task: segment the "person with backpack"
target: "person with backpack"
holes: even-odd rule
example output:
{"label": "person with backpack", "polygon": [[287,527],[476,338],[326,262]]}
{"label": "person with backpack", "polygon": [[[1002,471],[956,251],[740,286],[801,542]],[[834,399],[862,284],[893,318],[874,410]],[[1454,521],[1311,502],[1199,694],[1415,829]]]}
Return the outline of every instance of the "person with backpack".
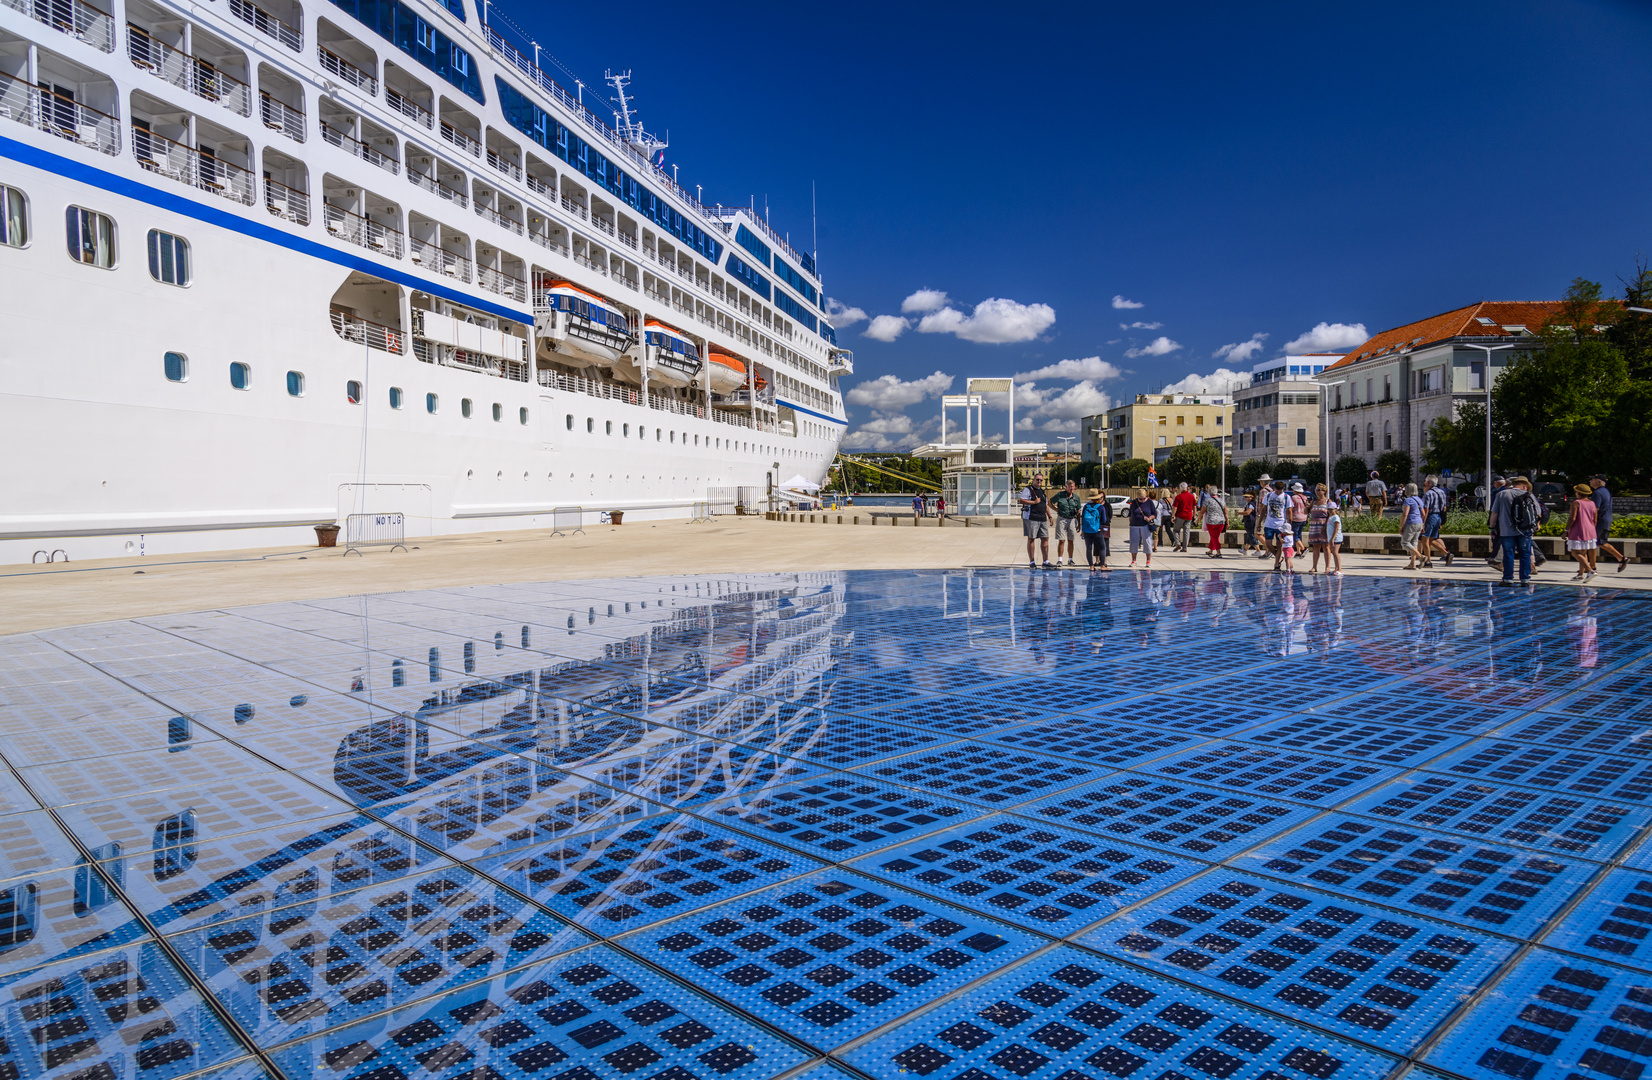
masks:
{"label": "person with backpack", "polygon": [[1541,507],[1531,490],[1530,480],[1523,476],[1515,476],[1492,500],[1491,513],[1501,547],[1502,573],[1499,585],[1513,586],[1516,559],[1519,559],[1519,579],[1522,584],[1529,583],[1532,571],[1533,537],[1540,525]]}
{"label": "person with backpack", "polygon": [[1085,544],[1087,566],[1092,571],[1111,571],[1106,564],[1110,534],[1110,508],[1106,505],[1102,493],[1098,492],[1091,496],[1080,513],[1079,526]]}
{"label": "person with backpack", "polygon": [[1198,515],[1207,533],[1208,539],[1207,558],[1222,558],[1222,537],[1227,525],[1227,519],[1224,501],[1218,494],[1215,485],[1206,485],[1199,503]]}

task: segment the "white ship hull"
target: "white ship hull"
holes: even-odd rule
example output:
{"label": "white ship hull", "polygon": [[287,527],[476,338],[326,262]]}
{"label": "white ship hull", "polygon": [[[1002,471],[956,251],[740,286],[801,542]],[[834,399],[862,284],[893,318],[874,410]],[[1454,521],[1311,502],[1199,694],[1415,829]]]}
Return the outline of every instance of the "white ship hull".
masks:
{"label": "white ship hull", "polygon": [[[771,489],[796,473],[822,480],[844,430],[841,400],[831,379],[809,379],[818,396],[806,405],[781,392],[765,411],[683,401],[685,389],[652,397],[537,364],[549,351],[530,338],[521,363],[474,350],[427,362],[415,354],[416,295],[468,306],[531,334],[537,318],[532,296],[472,284],[363,244],[350,244],[320,225],[315,191],[308,225],[271,213],[262,197],[245,206],[139,166],[122,106],[122,152],[110,154],[0,117],[0,183],[27,196],[29,243],[0,254],[0,563],[96,558],[315,543],[312,527],[354,511],[403,512],[410,537],[550,526],[554,507],[626,511],[628,518],[681,518],[713,488]],[[647,288],[667,289],[663,279],[617,280],[593,274],[566,252],[531,244],[479,216],[458,213],[437,196],[314,138],[298,148],[250,121],[233,118],[240,131],[309,159],[310,184],[319,190],[324,173],[347,173],[390,194],[405,212],[440,216],[469,230],[476,243],[507,247],[540,270],[604,289],[635,318],[662,307]],[[169,94],[207,116],[207,106],[128,63],[123,44],[102,53],[2,6],[0,32],[111,76],[121,102]],[[351,274],[370,275],[399,295],[397,311],[359,312],[364,319],[396,327],[389,337],[347,340],[330,309]],[[75,262],[65,253],[65,207],[87,207],[116,222],[118,253],[112,270]],[[146,265],[145,238],[151,229],[188,238],[194,277],[186,289],[156,281]],[[242,40],[256,63],[280,63],[300,78],[306,63],[272,43]],[[677,312],[673,319],[704,348],[720,328]],[[193,16],[227,38],[239,24],[207,9]],[[187,379],[172,382],[162,372],[167,352],[187,357]],[[231,386],[230,364],[249,366],[246,389]],[[288,372],[302,375],[302,393],[289,394]],[[348,16],[326,5],[319,15],[348,24]],[[351,382],[361,383],[360,404],[346,398]],[[502,331],[492,335],[513,349],[522,342]]]}

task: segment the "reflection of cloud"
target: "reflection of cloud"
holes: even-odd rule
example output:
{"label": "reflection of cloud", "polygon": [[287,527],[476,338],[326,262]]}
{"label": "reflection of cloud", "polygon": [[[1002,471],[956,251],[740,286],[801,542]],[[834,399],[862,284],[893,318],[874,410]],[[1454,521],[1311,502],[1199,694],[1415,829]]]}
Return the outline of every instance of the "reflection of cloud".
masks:
{"label": "reflection of cloud", "polygon": [[1098,355],[1079,359],[1067,359],[1054,364],[1031,371],[1016,374],[1014,379],[1030,381],[1044,379],[1071,380],[1102,380],[1122,377],[1123,372],[1112,363],[1101,360]]}
{"label": "reflection of cloud", "polygon": [[1243,363],[1251,361],[1262,349],[1264,340],[1270,335],[1264,332],[1257,332],[1247,341],[1223,345],[1212,354],[1212,358],[1226,360],[1232,363]]}
{"label": "reflection of cloud", "polygon": [[903,300],[901,311],[905,314],[932,312],[945,307],[949,301],[949,297],[944,291],[929,289],[920,289]]}
{"label": "reflection of cloud", "polygon": [[1313,328],[1284,345],[1284,352],[1292,355],[1311,352],[1346,352],[1365,342],[1369,336],[1363,323],[1346,324],[1320,322]]}
{"label": "reflection of cloud", "polygon": [[880,315],[872,318],[863,336],[884,342],[893,342],[910,327],[907,320],[899,316],[891,315]]}
{"label": "reflection of cloud", "polygon": [[924,400],[946,393],[955,381],[953,376],[937,371],[930,376],[920,379],[905,381],[890,373],[858,384],[847,391],[846,399],[849,404],[871,408],[882,413],[894,413]]}
{"label": "reflection of cloud", "polygon": [[1141,346],[1130,349],[1125,352],[1126,357],[1134,358],[1144,356],[1162,356],[1181,349],[1182,345],[1164,336],[1155,339],[1146,346]]}
{"label": "reflection of cloud", "polygon": [[833,298],[827,298],[827,312],[834,325],[839,328],[849,326],[868,319],[867,313],[862,308],[848,306]]}
{"label": "reflection of cloud", "polygon": [[951,333],[964,340],[980,343],[1011,343],[1033,340],[1055,322],[1056,314],[1053,308],[1043,303],[1023,304],[1010,299],[990,298],[976,305],[972,313],[967,316],[954,308],[944,307],[925,316],[918,324],[918,331],[925,333]]}
{"label": "reflection of cloud", "polygon": [[1139,309],[1146,306],[1142,303],[1127,299],[1121,295],[1115,295],[1112,300],[1112,307],[1117,310],[1128,310]]}
{"label": "reflection of cloud", "polygon": [[1128,323],[1120,323],[1119,325],[1121,330],[1139,329],[1150,330],[1155,330],[1162,327],[1164,323],[1157,321],[1150,322],[1138,321]]}
{"label": "reflection of cloud", "polygon": [[1172,394],[1208,394],[1225,395],[1250,384],[1250,374],[1226,368],[1219,368],[1208,375],[1191,374],[1176,382],[1165,386],[1161,392]]}

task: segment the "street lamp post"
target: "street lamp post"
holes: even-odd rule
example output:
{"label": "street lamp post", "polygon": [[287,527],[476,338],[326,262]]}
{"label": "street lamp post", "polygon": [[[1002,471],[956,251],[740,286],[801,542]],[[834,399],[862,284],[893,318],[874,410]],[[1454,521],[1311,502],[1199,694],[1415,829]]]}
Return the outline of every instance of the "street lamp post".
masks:
{"label": "street lamp post", "polygon": [[1514,344],[1501,345],[1493,347],[1466,343],[1465,347],[1482,351],[1486,356],[1484,378],[1485,384],[1486,410],[1485,472],[1482,482],[1486,495],[1486,507],[1489,512],[1492,480],[1492,404],[1491,387],[1492,383],[1491,356],[1493,352],[1516,348]]}
{"label": "street lamp post", "polygon": [[1069,451],[1068,444],[1076,439],[1074,436],[1060,436],[1059,438],[1063,443],[1064,470],[1063,475],[1064,487],[1068,477]]}

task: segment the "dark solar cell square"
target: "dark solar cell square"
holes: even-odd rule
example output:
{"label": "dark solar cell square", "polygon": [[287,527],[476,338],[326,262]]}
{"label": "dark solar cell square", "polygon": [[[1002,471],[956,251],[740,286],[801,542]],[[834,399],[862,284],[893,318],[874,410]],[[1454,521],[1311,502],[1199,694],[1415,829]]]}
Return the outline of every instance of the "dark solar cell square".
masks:
{"label": "dark solar cell square", "polygon": [[1318,754],[1332,754],[1363,761],[1396,766],[1416,766],[1466,742],[1469,736],[1451,734],[1437,728],[1413,728],[1382,722],[1364,721],[1341,717],[1299,716],[1287,717],[1248,729],[1241,735],[1242,741]]}
{"label": "dark solar cell square", "polygon": [[952,822],[966,821],[981,814],[981,809],[943,794],[934,794],[871,781],[846,773],[821,776],[700,808],[702,815],[732,827],[802,850],[825,860],[842,861],[897,841],[937,831]]}
{"label": "dark solar cell square", "polygon": [[1652,797],[1652,761],[1639,757],[1566,750],[1540,744],[1484,738],[1428,764],[1428,770],[1486,783],[1523,784],[1551,791],[1641,803]]}
{"label": "dark solar cell square", "polygon": [[1322,805],[1336,804],[1398,775],[1398,767],[1236,742],[1216,741],[1137,766],[1138,770],[1152,776],[1214,785],[1253,796]]}
{"label": "dark solar cell square", "polygon": [[900,757],[859,768],[852,775],[863,775],[873,780],[932,792],[940,796],[988,807],[1007,807],[1099,777],[1109,769],[985,742],[962,742],[934,751]]}
{"label": "dark solar cell square", "polygon": [[1203,741],[1195,735],[1099,720],[1077,723],[1069,718],[1046,723],[1025,725],[992,733],[987,740],[1006,746],[1070,758],[1088,763],[1121,767],[1162,755],[1176,749]]}

